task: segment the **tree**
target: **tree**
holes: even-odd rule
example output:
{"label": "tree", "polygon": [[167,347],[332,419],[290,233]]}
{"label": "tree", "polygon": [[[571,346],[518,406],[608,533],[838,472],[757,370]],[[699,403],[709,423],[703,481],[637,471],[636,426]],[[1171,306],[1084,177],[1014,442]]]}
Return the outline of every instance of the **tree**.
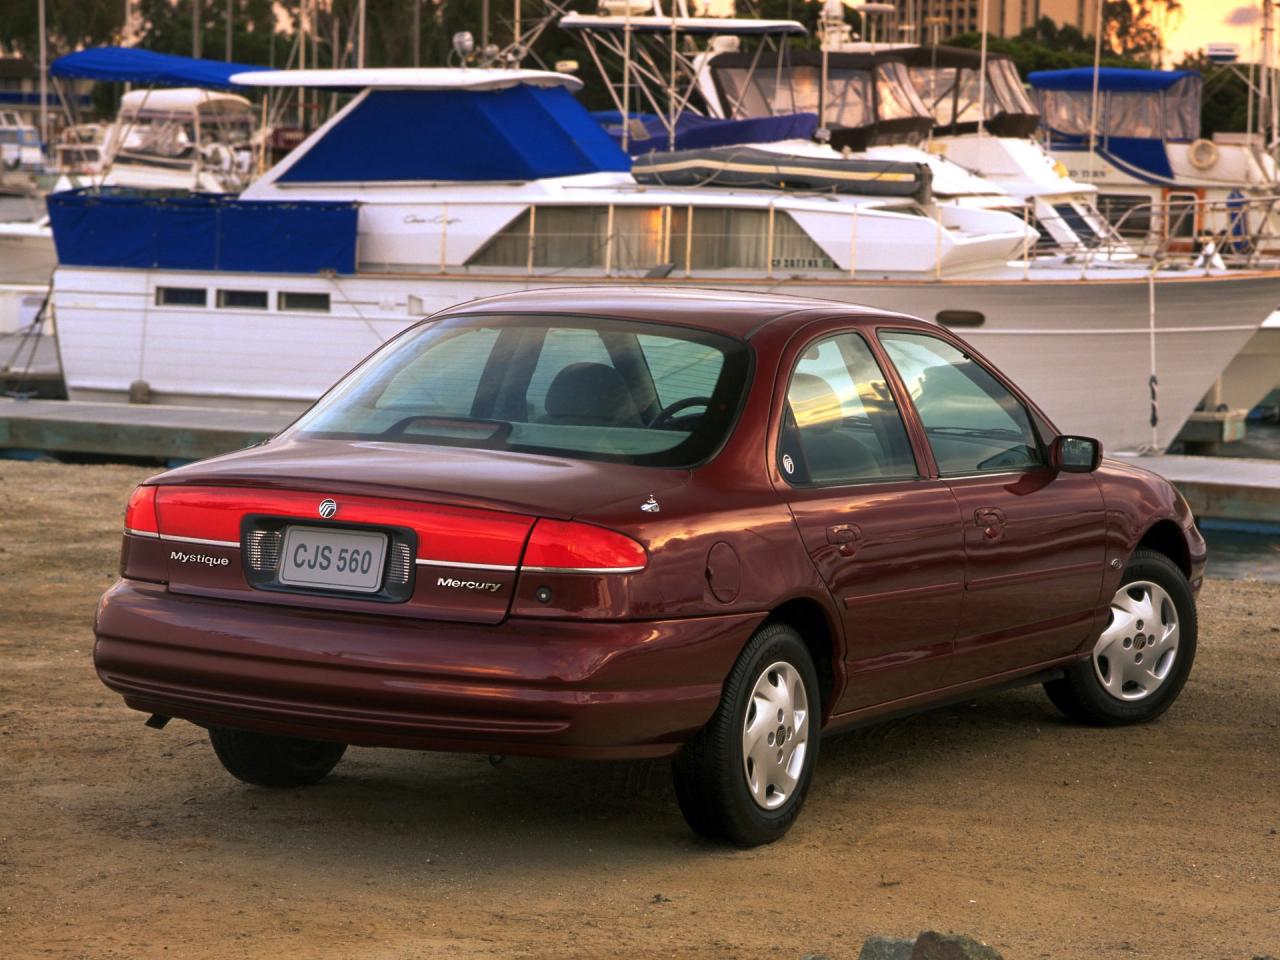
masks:
{"label": "tree", "polygon": [[1181,16],[1181,3],[1177,0],[1106,0],[1103,6],[1103,40],[1113,53],[1123,58],[1147,60],[1152,66],[1158,66],[1163,49],[1163,33],[1161,25],[1157,23],[1157,14],[1163,14],[1164,19]]}
{"label": "tree", "polygon": [[[1247,82],[1241,68],[1212,63],[1201,50],[1185,57],[1178,65],[1178,69],[1197,70],[1203,76],[1202,101],[1202,136],[1209,139],[1217,132],[1244,132],[1248,126],[1248,105],[1250,94]],[[1255,114],[1254,122],[1255,130],[1259,121]]]}
{"label": "tree", "polygon": [[[50,59],[79,48],[117,41],[122,31],[124,6],[121,0],[46,0],[48,52]],[[39,59],[38,6],[34,0],[8,0],[0,6],[0,48],[12,55],[22,56],[34,61]]]}

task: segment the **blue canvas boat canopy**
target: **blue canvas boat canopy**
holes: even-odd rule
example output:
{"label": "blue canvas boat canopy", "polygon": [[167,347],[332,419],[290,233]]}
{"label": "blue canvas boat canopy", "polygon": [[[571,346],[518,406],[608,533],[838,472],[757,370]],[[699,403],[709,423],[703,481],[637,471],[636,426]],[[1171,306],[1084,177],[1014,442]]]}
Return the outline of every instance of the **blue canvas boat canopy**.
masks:
{"label": "blue canvas boat canopy", "polygon": [[190,86],[211,89],[232,89],[238,86],[230,80],[234,74],[271,69],[266,67],[164,54],[139,48],[101,47],[74,52],[55,59],[50,66],[50,75],[114,82],[143,84],[153,86]]}
{"label": "blue canvas boat canopy", "polygon": [[523,83],[497,90],[443,89],[370,89],[330,126],[299,147],[282,165],[277,183],[426,181],[522,181],[607,171],[628,172],[631,160],[563,86],[541,87]]}
{"label": "blue canvas boat canopy", "polygon": [[108,187],[79,189],[49,194],[46,200],[59,263],[63,265],[118,268],[315,274],[326,270],[345,275],[355,273],[358,204],[348,201],[295,201],[241,200],[226,194],[144,191]]}
{"label": "blue canvas boat canopy", "polygon": [[[1130,68],[1101,67],[1098,71],[1098,86],[1100,91],[1145,92],[1156,92],[1168,90],[1187,78],[1200,78],[1199,72],[1185,70],[1161,71]],[[1092,94],[1095,70],[1089,66],[1059,70],[1035,71],[1028,74],[1029,84],[1036,89],[1063,91],[1088,91]]]}
{"label": "blue canvas boat canopy", "polygon": [[[1168,141],[1187,142],[1200,137],[1202,75],[1194,71],[1155,71],[1121,68],[1102,68],[1098,73],[1099,92],[1096,122],[1098,138],[1096,149],[1121,170],[1148,183],[1169,183],[1175,179],[1165,145]],[[1029,76],[1042,124],[1056,150],[1087,150],[1094,120],[1093,68],[1077,68],[1068,70],[1032,72]]]}

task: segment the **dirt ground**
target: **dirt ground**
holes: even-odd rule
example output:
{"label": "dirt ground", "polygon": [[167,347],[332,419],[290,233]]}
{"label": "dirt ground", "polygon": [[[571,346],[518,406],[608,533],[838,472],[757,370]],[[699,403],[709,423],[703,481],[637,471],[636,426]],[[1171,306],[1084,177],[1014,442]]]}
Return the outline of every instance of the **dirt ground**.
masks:
{"label": "dirt ground", "polygon": [[1118,731],[1087,730],[1062,722],[1037,688],[1012,692],[826,741],[808,805],[797,827],[777,845],[745,852],[702,843],[682,824],[664,764],[594,764],[510,759],[497,768],[482,758],[353,748],[330,780],[309,790],[278,792],[245,787],[222,772],[200,730],[181,721],[155,732],[96,680],[91,664],[91,618],[97,596],[114,579],[123,502],[142,468],[0,462],[0,950],[2,958],[360,958],[366,960],[502,957],[853,958],[869,934],[913,935],[925,927],[969,933],[1017,958],[1250,958],[1280,949],[1280,587],[1212,580],[1203,592],[1200,658],[1180,702],[1154,726]]}

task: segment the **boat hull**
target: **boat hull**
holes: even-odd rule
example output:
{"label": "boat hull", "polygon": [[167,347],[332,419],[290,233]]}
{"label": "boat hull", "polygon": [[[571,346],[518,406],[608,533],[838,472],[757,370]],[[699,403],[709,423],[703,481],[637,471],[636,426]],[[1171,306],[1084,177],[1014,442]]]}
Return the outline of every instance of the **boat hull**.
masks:
{"label": "boat hull", "polygon": [[[420,317],[473,298],[518,290],[602,281],[601,277],[545,277],[360,275],[349,277],[253,275],[59,267],[55,279],[55,305],[68,391],[73,399],[125,399],[134,380],[146,381],[156,402],[289,410],[304,408],[371,350]],[[1167,447],[1194,408],[1280,300],[1280,272],[1220,275],[1082,281],[1065,277],[924,281],[910,280],[702,278],[648,282],[814,296],[936,319],[944,309],[982,313],[982,325],[957,330],[1029,392],[1062,430],[1099,437],[1111,451]],[[210,307],[156,307],[159,286],[208,288]],[[280,292],[328,293],[329,313],[291,313],[277,309]],[[271,310],[219,309],[219,289],[266,291]],[[1152,359],[1157,380],[1158,421],[1152,427]]]}

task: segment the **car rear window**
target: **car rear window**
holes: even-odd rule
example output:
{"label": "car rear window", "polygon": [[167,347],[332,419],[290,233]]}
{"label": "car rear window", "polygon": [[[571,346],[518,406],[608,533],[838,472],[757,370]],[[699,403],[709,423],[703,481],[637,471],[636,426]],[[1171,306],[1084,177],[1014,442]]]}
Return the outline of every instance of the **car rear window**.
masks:
{"label": "car rear window", "polygon": [[292,431],[305,436],[514,450],[655,466],[690,467],[710,457],[728,436],[745,390],[750,364],[749,349],[739,340],[689,328],[618,320],[560,316],[471,316],[432,322],[410,331],[372,356],[300,419]]}

